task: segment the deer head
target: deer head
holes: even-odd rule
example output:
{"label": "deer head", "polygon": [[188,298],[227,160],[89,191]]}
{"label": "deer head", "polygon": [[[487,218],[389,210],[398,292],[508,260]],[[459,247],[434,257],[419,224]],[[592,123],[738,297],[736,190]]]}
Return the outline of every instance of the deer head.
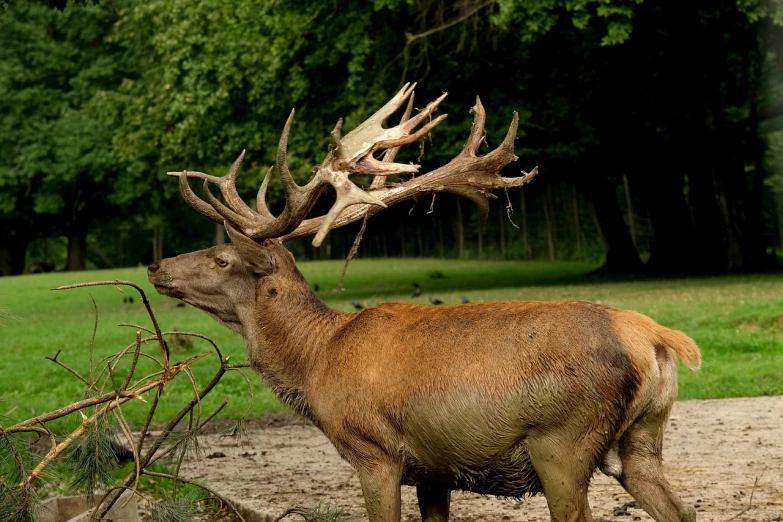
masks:
{"label": "deer head", "polygon": [[[181,196],[193,209],[219,224],[225,224],[232,243],[164,260],[148,269],[149,279],[160,293],[181,299],[203,310],[223,324],[241,333],[242,316],[268,298],[280,295],[303,294],[306,284],[296,268],[292,256],[282,245],[283,241],[315,234],[313,244],[318,247],[330,230],[373,215],[388,206],[428,194],[447,192],[467,197],[477,203],[485,219],[492,190],[524,185],[533,179],[538,169],[517,178],[502,178],[497,172],[518,158],[513,153],[519,116],[515,112],[506,136],[498,148],[484,155],[477,155],[479,145],[484,141],[485,111],[478,97],[473,108],[474,122],[468,139],[461,153],[444,166],[417,177],[419,166],[392,162],[399,148],[422,138],[444,119],[445,114],[431,120],[431,115],[447,94],[442,95],[411,118],[414,85],[406,84],[385,106],[345,136],[341,135],[342,119],[333,129],[327,155],[304,186],[298,186],[289,172],[286,156],[287,144],[294,112],[288,117],[278,145],[276,166],[283,183],[286,205],[281,215],[273,216],[264,201],[272,169],[268,171],[258,191],[256,211],[247,206],[237,192],[235,181],[245,154],[241,153],[226,175],[218,177],[199,172],[185,171],[168,173],[178,177]],[[337,193],[336,201],[325,216],[304,219],[329,184]],[[408,100],[401,124],[386,129],[382,124]],[[368,190],[361,189],[349,177],[356,174],[375,176]],[[199,198],[191,189],[187,178],[201,179],[203,183],[204,199]],[[387,186],[387,175],[410,174],[412,179]],[[227,206],[220,202],[210,191],[210,184],[219,187]]]}

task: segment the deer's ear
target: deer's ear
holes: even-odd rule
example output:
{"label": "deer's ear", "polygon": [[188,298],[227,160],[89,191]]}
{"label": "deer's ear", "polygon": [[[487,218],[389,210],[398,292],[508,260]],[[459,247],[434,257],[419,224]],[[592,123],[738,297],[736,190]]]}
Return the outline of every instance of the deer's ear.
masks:
{"label": "deer's ear", "polygon": [[264,276],[270,275],[275,272],[276,268],[275,260],[270,250],[265,248],[232,227],[228,223],[224,223],[225,228],[232,243],[241,259],[250,270],[259,275]]}

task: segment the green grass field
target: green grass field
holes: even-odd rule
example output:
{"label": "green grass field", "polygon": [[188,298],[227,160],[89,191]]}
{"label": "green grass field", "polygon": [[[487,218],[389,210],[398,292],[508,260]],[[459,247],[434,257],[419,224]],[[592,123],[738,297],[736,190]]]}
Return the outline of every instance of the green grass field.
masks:
{"label": "green grass field", "polygon": [[[418,281],[425,290],[418,301],[424,303],[431,294],[448,303],[458,303],[463,294],[473,302],[505,300],[552,300],[570,298],[590,300],[646,313],[664,325],[684,331],[698,342],[705,358],[701,372],[680,371],[680,399],[713,398],[783,393],[783,274],[707,278],[628,281],[606,281],[585,276],[596,266],[582,263],[563,263],[374,259],[353,261],[342,292],[336,288],[342,269],[343,261],[305,262],[299,265],[312,286],[318,283],[320,297],[334,308],[349,311],[355,299],[368,307],[384,301],[411,301],[412,281]],[[83,384],[45,358],[61,350],[60,360],[86,374],[94,315],[91,294],[99,307],[99,321],[95,344],[95,359],[117,351],[134,341],[135,329],[116,326],[122,322],[151,326],[138,297],[133,304],[123,304],[123,297],[135,293],[129,288],[122,295],[111,286],[54,292],[49,289],[60,285],[88,281],[124,279],[139,283],[147,290],[162,328],[194,331],[212,337],[235,362],[245,360],[245,345],[240,338],[196,309],[175,307],[178,301],[158,295],[147,281],[144,268],[64,273],[0,278],[0,304],[17,318],[0,317],[0,414],[19,420],[61,406],[82,396]],[[250,404],[246,382],[238,375],[228,375],[203,404],[208,412],[228,397],[230,402],[223,416],[239,417]],[[181,408],[191,394],[189,379],[178,377],[167,389],[159,409],[159,420]],[[250,374],[255,396],[250,417],[281,409],[278,401],[262,386],[259,378]],[[202,383],[214,373],[217,363],[213,354],[197,364],[196,377]],[[131,424],[141,424],[147,405],[130,404],[123,408]],[[197,340],[192,350],[172,354],[175,361],[210,349],[206,343]],[[153,372],[151,365],[139,368],[138,377]],[[157,346],[152,343],[143,349],[155,355]],[[0,418],[0,423],[8,425],[12,419]]]}

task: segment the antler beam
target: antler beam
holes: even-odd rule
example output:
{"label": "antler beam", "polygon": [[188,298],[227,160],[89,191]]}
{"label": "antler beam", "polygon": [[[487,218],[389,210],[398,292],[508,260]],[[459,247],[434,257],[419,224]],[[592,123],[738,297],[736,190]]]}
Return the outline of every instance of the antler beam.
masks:
{"label": "antler beam", "polygon": [[[523,176],[510,178],[499,176],[499,170],[518,159],[514,153],[514,140],[516,136],[518,124],[518,116],[515,111],[506,137],[498,148],[483,156],[477,156],[478,147],[484,141],[486,114],[479,97],[471,111],[474,115],[474,122],[468,139],[461,153],[447,164],[437,169],[394,186],[381,188],[370,191],[388,207],[423,195],[446,192],[466,197],[477,203],[485,222],[488,212],[488,198],[493,197],[492,190],[520,187],[530,182],[538,173],[537,167],[528,173],[523,171]],[[330,226],[332,230],[364,218],[365,214],[372,216],[383,209],[369,205],[357,205],[342,213]],[[312,235],[322,228],[325,220],[323,216],[303,221],[299,227],[291,233],[281,238],[283,241]]]}
{"label": "antler beam", "polygon": [[[443,114],[425,123],[443,100],[446,93],[430,103],[421,111],[411,118],[414,84],[406,84],[386,105],[345,136],[341,136],[342,119],[338,122],[331,134],[329,152],[306,185],[298,187],[287,166],[287,145],[294,114],[293,110],[286,123],[278,146],[276,166],[282,180],[286,203],[284,211],[275,218],[267,207],[264,199],[272,168],[267,173],[258,192],[257,210],[253,210],[243,202],[236,189],[236,177],[245,154],[244,150],[225,176],[217,177],[199,172],[168,172],[179,177],[179,188],[185,202],[201,214],[218,223],[229,223],[254,240],[273,238],[285,240],[316,234],[312,244],[319,246],[329,231],[375,213],[391,205],[426,194],[448,192],[469,198],[478,205],[485,220],[488,209],[488,199],[494,189],[521,186],[529,182],[537,173],[536,169],[523,177],[507,178],[499,176],[499,170],[517,159],[513,152],[519,116],[515,112],[505,139],[498,148],[483,156],[477,156],[478,147],[484,139],[486,114],[478,97],[474,109],[474,122],[469,137],[461,153],[447,164],[431,172],[390,187],[385,187],[385,177],[395,174],[417,174],[419,165],[394,163],[393,159],[400,147],[421,139],[447,116]],[[304,220],[328,185],[332,185],[337,195],[335,203],[325,216]],[[383,122],[407,101],[408,105],[401,122],[396,126],[384,129]],[[348,178],[353,174],[367,174],[375,176],[369,190],[364,191]],[[203,180],[204,199],[197,198],[188,184],[188,177]],[[208,189],[211,183],[220,189],[227,206],[220,202]],[[382,161],[374,156],[381,151],[386,151]]]}

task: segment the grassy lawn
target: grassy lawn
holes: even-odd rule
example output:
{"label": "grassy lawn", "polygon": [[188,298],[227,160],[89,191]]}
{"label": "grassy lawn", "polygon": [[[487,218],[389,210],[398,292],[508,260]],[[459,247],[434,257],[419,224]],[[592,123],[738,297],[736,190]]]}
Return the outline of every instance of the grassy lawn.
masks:
{"label": "grassy lawn", "polygon": [[[373,259],[352,262],[342,292],[336,288],[342,269],[342,261],[306,262],[299,265],[311,285],[318,284],[320,298],[339,310],[352,310],[351,301],[361,301],[366,307],[388,300],[410,301],[413,280],[424,288],[420,303],[433,294],[447,303],[458,303],[463,294],[472,301],[584,299],[643,312],[665,325],[682,330],[695,339],[703,350],[704,364],[699,374],[680,369],[680,399],[712,398],[783,393],[783,274],[673,280],[605,281],[584,276],[596,266],[578,263],[563,263]],[[84,374],[88,373],[88,350],[94,317],[91,295],[97,303],[100,315],[95,343],[95,358],[114,353],[134,341],[135,329],[116,326],[122,322],[151,326],[138,297],[133,304],[123,304],[123,297],[134,294],[129,288],[121,295],[112,286],[52,292],[54,286],[87,281],[125,279],[140,283],[147,291],[162,328],[195,331],[212,337],[233,361],[245,360],[245,345],[240,338],[196,309],[176,307],[178,301],[158,295],[146,281],[145,268],[91,272],[50,274],[0,278],[0,306],[8,308],[19,319],[0,318],[0,414],[22,419],[49,410],[81,397],[83,386],[77,379],[44,358],[63,349],[59,359]],[[252,418],[281,407],[254,375],[250,375],[256,399],[250,404],[245,381],[238,375],[228,375],[204,403],[207,412],[227,398],[231,400],[224,415],[237,418],[250,406]],[[178,377],[167,389],[158,411],[161,419],[181,408],[191,395],[189,379]],[[211,377],[217,365],[213,354],[197,364],[195,374],[201,384]],[[141,424],[147,405],[131,404],[123,408],[131,424]],[[175,361],[210,349],[206,343],[197,340],[192,350],[172,353]],[[142,376],[154,370],[145,364],[136,374]],[[155,355],[157,347],[150,343],[144,350]],[[10,419],[0,419],[6,426]]]}

